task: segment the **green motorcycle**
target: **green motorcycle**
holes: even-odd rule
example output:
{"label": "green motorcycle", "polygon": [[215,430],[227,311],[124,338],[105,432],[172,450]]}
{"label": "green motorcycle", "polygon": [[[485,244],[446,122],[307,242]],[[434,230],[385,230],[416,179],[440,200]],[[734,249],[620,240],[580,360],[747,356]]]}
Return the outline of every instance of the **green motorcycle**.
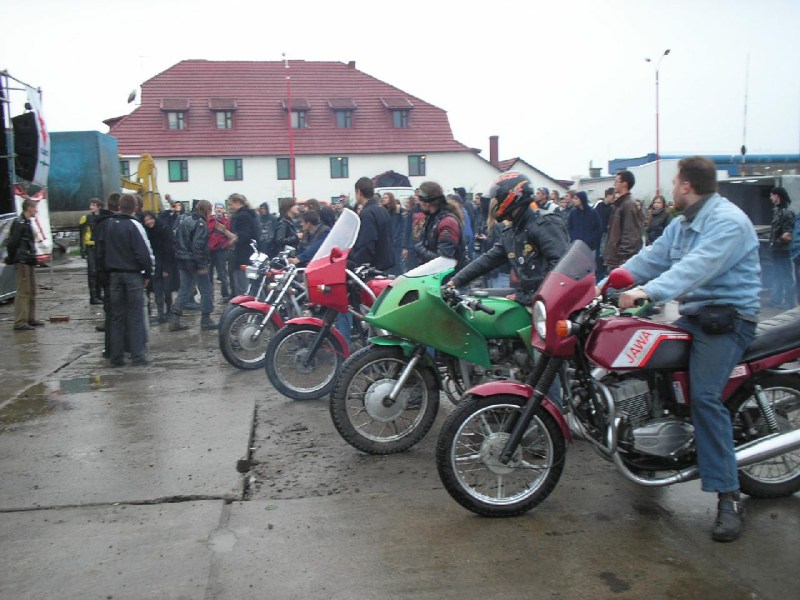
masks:
{"label": "green motorcycle", "polygon": [[523,379],[525,373],[532,369],[531,316],[525,307],[505,297],[512,290],[487,290],[466,295],[453,288],[441,286],[454,269],[455,260],[439,257],[398,277],[381,294],[365,318],[374,327],[389,333],[370,339],[370,345],[351,355],[343,365],[330,398],[330,410],[335,427],[348,443],[365,453],[382,455],[405,451],[422,439],[432,426],[438,411],[440,391],[444,392],[456,403],[465,389],[479,383],[494,379]]}

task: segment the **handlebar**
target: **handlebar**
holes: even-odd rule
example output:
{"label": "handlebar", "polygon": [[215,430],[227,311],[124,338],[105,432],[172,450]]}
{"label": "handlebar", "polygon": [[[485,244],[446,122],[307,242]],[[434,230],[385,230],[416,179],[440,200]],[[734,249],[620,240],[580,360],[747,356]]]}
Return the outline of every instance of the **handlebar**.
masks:
{"label": "handlebar", "polygon": [[466,295],[459,292],[455,287],[445,286],[441,288],[442,296],[445,300],[454,304],[460,304],[468,309],[481,311],[491,315],[495,315],[495,310],[485,305],[478,298],[471,298]]}

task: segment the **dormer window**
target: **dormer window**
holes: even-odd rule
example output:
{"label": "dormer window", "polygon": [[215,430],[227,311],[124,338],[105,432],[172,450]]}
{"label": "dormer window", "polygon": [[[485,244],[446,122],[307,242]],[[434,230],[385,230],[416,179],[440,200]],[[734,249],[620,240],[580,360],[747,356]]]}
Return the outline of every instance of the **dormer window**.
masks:
{"label": "dormer window", "polygon": [[168,129],[173,130],[181,130],[186,128],[186,120],[184,111],[167,111],[167,125]]}
{"label": "dormer window", "polygon": [[[301,98],[292,98],[291,105],[291,125],[293,129],[304,129],[308,127],[307,118],[307,112],[311,109],[308,100]],[[288,100],[282,101],[282,106],[284,110],[288,110]]]}
{"label": "dormer window", "polygon": [[336,128],[353,128],[353,112],[357,107],[354,101],[350,98],[332,98],[327,101],[329,106],[335,115]]}
{"label": "dormer window", "polygon": [[217,129],[233,129],[234,121],[234,112],[238,107],[236,99],[232,98],[210,98],[208,101],[209,109],[215,113],[215,123]]}
{"label": "dormer window", "polygon": [[388,97],[380,99],[384,106],[391,112],[392,124],[393,128],[408,128],[410,121],[409,117],[411,108],[413,110],[413,104],[406,97]]}
{"label": "dormer window", "polygon": [[165,113],[167,129],[172,130],[182,130],[187,128],[187,114],[189,110],[190,104],[188,99],[176,99],[162,99],[160,109]]}

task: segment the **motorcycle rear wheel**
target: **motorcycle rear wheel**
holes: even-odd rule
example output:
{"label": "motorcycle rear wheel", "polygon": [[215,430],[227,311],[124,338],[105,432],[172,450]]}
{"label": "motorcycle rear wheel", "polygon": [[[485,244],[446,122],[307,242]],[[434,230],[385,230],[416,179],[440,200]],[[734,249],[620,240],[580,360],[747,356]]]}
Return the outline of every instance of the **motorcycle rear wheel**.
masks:
{"label": "motorcycle rear wheel", "polygon": [[439,402],[439,392],[434,375],[430,369],[418,365],[412,370],[406,383],[395,402],[388,401],[388,397],[400,374],[406,367],[409,361],[398,347],[368,346],[353,354],[344,364],[330,397],[330,410],[333,423],[343,439],[358,450],[375,455],[386,455],[405,451],[421,440],[431,428],[438,412]]}
{"label": "motorcycle rear wheel", "polygon": [[[750,496],[760,498],[772,498],[789,496],[800,490],[800,449],[766,461],[738,469],[741,492]],[[773,405],[779,429],[782,433],[800,428],[800,382],[795,375],[778,375],[767,376],[759,382],[766,397]],[[737,445],[763,437],[770,433],[753,394],[745,391],[735,398],[731,405],[731,411],[733,418],[734,438]]]}
{"label": "motorcycle rear wheel", "polygon": [[253,335],[266,314],[259,311],[240,306],[236,306],[227,313],[221,321],[219,329],[219,341],[220,349],[225,359],[234,367],[244,370],[253,370],[265,367],[267,347],[270,339],[279,329],[271,319],[264,327],[257,339],[253,339]]}
{"label": "motorcycle rear wheel", "polygon": [[540,503],[554,490],[563,470],[566,448],[563,433],[551,415],[541,407],[537,410],[514,455],[507,465],[499,462],[499,455],[508,439],[512,417],[520,415],[524,406],[524,400],[509,394],[482,398],[466,396],[456,407],[441,429],[436,448],[436,462],[441,481],[452,498],[467,509],[481,516],[494,517],[512,517],[525,513]]}
{"label": "motorcycle rear wheel", "polygon": [[271,338],[267,347],[268,358],[265,362],[266,373],[269,380],[279,393],[296,400],[303,400],[320,398],[330,393],[342,364],[346,351],[338,339],[329,331],[319,347],[313,359],[308,366],[301,365],[321,328],[315,325],[290,324],[283,327]]}

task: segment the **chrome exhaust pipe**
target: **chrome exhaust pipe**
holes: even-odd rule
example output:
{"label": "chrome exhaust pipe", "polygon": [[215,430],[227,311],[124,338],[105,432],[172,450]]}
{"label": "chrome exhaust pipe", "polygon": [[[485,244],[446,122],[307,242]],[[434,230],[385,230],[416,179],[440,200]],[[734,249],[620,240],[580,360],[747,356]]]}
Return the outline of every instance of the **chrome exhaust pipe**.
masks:
{"label": "chrome exhaust pipe", "polygon": [[736,453],[737,467],[744,467],[777,457],[785,453],[800,449],[800,430],[793,430],[785,433],[776,433],[764,438],[761,438],[739,448]]}
{"label": "chrome exhaust pipe", "polygon": [[[777,457],[783,454],[800,449],[800,430],[793,430],[789,432],[773,434],[767,437],[756,440],[738,448],[735,455],[738,469]],[[699,466],[693,465],[664,478],[656,479],[646,478],[632,472],[623,462],[619,452],[613,454],[613,462],[628,479],[638,484],[649,487],[659,487],[695,479],[699,477]]]}

